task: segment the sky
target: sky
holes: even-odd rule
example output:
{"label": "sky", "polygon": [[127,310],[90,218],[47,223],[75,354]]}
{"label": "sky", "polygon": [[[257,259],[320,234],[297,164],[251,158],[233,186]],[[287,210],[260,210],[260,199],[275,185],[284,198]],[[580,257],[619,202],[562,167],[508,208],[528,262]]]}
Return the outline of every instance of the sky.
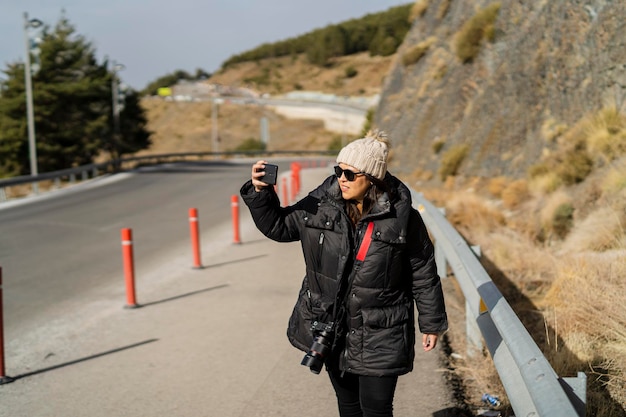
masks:
{"label": "sky", "polygon": [[193,74],[199,68],[211,73],[217,71],[228,58],[266,43],[270,43],[301,35],[316,29],[413,2],[410,0],[321,0],[309,1],[283,0],[37,0],[0,0],[0,71],[6,70],[8,63],[23,62],[25,54],[24,12],[30,19],[37,18],[53,28],[64,12],[78,34],[84,36],[93,46],[100,63],[106,57],[125,66],[119,74],[122,82],[136,90],[141,90],[151,81],[179,69]]}

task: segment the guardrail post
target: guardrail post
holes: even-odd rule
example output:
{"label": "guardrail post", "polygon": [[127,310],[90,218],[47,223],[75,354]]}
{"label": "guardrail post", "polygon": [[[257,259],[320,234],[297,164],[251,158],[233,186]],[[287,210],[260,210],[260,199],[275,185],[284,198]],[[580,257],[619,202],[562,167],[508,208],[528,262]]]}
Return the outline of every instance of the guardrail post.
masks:
{"label": "guardrail post", "polygon": [[448,268],[447,261],[445,256],[445,252],[440,242],[435,239],[435,259],[436,267],[438,275],[442,278],[446,278],[448,274]]}
{"label": "guardrail post", "polygon": [[482,352],[484,345],[481,331],[476,321],[474,314],[475,309],[472,308],[469,301],[466,299],[465,306],[466,327],[466,331],[467,353],[468,357],[475,357],[477,353]]}
{"label": "guardrail post", "polygon": [[202,269],[200,250],[199,225],[198,209],[194,208],[189,208],[189,217],[190,231],[192,247],[194,263],[193,268],[196,269]]}
{"label": "guardrail post", "polygon": [[2,269],[0,266],[0,385],[11,382],[15,379],[7,376],[5,370],[4,342],[3,314],[3,309],[2,278]]}
{"label": "guardrail post", "polygon": [[135,308],[139,306],[136,302],[135,289],[134,264],[133,253],[132,229],[128,228],[121,229],[122,245],[124,267],[127,301],[125,308]]}

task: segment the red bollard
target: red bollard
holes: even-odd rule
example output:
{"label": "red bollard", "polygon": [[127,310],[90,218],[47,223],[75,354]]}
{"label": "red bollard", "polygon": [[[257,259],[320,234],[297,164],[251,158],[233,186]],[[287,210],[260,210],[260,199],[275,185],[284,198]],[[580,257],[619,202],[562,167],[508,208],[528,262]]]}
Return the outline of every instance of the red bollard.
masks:
{"label": "red bollard", "polygon": [[287,182],[287,178],[283,176],[282,181],[282,188],[283,202],[283,206],[285,207],[289,205],[288,191]]}
{"label": "red bollard", "polygon": [[232,195],[231,200],[232,221],[233,223],[233,243],[237,244],[241,243],[239,235],[239,204],[237,195]]}
{"label": "red bollard", "polygon": [[296,186],[295,171],[292,170],[291,173],[290,191],[290,201],[295,201],[296,193]]}
{"label": "red bollard", "polygon": [[202,269],[200,250],[199,224],[198,212],[196,208],[189,208],[189,217],[190,231],[192,247],[194,263],[193,268],[196,269]]}
{"label": "red bollard", "polygon": [[292,178],[295,186],[293,193],[294,198],[299,192],[300,190],[300,183],[301,185],[300,178],[301,164],[294,161],[291,165]]}
{"label": "red bollard", "polygon": [[127,303],[126,308],[135,308],[139,306],[136,302],[135,291],[134,266],[133,252],[132,231],[130,228],[125,228],[121,230],[122,246],[123,257],[127,299]]}
{"label": "red bollard", "polygon": [[0,385],[11,382],[14,380],[13,378],[6,376],[5,364],[4,347],[4,341],[3,318],[3,310],[2,279],[2,269],[0,266]]}

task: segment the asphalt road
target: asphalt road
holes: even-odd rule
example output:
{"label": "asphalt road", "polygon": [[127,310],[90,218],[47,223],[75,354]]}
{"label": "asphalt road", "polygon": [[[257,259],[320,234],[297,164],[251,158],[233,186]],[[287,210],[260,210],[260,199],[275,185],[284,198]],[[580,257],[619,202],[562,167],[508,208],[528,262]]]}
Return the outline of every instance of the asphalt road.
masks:
{"label": "asphalt road", "polygon": [[34,198],[26,204],[0,204],[0,264],[3,274],[5,333],[8,340],[33,322],[39,322],[49,309],[70,301],[87,298],[89,293],[118,284],[123,287],[123,267],[121,247],[121,228],[132,228],[136,276],[140,276],[156,262],[174,251],[188,251],[192,265],[188,212],[191,207],[198,209],[201,228],[209,228],[228,221],[231,215],[231,195],[238,195],[239,187],[249,175],[250,163],[206,162],[188,162],[140,169],[131,173],[119,174],[106,179],[96,179],[89,184],[51,193],[43,198]]}

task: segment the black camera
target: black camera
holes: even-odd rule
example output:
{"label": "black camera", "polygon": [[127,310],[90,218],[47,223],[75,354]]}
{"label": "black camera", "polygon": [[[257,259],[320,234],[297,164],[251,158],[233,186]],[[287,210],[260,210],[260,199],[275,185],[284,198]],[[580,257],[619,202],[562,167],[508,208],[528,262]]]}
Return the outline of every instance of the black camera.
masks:
{"label": "black camera", "polygon": [[301,364],[310,368],[312,373],[319,374],[326,358],[330,352],[334,336],[333,325],[333,321],[328,324],[316,321],[314,321],[311,327],[314,337],[313,342],[308,352],[302,360]]}

